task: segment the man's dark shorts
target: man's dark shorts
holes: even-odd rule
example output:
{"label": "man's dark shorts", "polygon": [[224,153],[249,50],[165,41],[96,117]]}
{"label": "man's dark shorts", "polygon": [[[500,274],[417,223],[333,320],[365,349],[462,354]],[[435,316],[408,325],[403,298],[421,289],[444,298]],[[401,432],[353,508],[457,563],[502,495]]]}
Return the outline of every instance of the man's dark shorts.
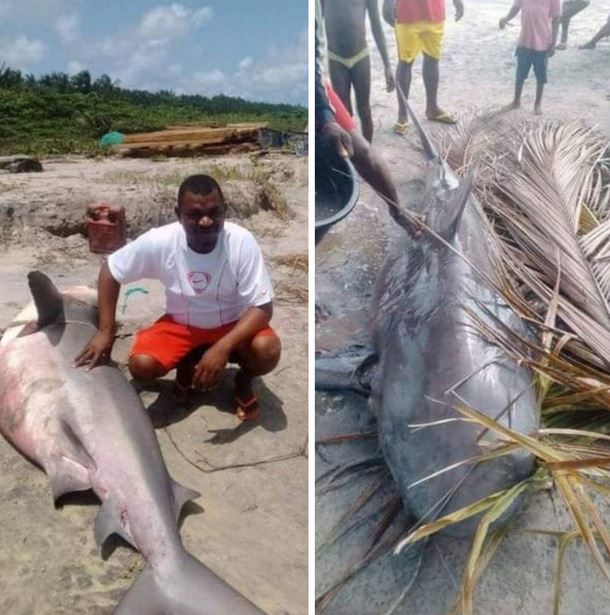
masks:
{"label": "man's dark shorts", "polygon": [[525,81],[529,75],[530,69],[533,66],[535,76],[538,83],[547,84],[547,75],[548,51],[539,51],[522,47],[518,47],[515,54],[517,58],[517,81]]}

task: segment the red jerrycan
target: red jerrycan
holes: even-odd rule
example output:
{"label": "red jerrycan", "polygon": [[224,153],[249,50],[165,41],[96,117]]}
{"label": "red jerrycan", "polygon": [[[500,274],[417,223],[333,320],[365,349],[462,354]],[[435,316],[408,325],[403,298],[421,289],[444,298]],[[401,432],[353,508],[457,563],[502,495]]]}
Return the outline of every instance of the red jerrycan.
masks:
{"label": "red jerrycan", "polygon": [[90,251],[94,253],[103,254],[108,254],[113,252],[126,244],[126,228],[125,211],[122,206],[114,206],[104,202],[100,202],[91,205],[87,207],[86,218],[87,231]]}

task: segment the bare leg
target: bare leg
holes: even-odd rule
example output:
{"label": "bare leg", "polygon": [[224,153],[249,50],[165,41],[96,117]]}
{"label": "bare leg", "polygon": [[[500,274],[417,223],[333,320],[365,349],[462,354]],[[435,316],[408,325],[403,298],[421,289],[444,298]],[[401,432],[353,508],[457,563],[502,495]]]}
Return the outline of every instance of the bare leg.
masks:
{"label": "bare leg", "polygon": [[535,107],[534,109],[535,115],[542,115],[542,109],[541,105],[544,88],[544,83],[539,81],[537,83],[536,92]]}
{"label": "bare leg", "polygon": [[235,377],[235,392],[238,403],[237,414],[239,419],[254,419],[258,414],[258,404],[253,394],[252,383],[254,378],[271,372],[278,364],[281,353],[281,341],[274,335],[265,335],[256,337],[251,341],[239,347],[235,352],[236,358],[240,368]]}
{"label": "bare leg", "polygon": [[609,22],[601,28],[598,32],[590,41],[583,45],[579,46],[579,49],[594,49],[597,43],[602,39],[610,36],[610,19]]}
{"label": "bare leg", "polygon": [[165,375],[169,371],[152,356],[145,354],[137,354],[130,357],[128,365],[129,370],[134,379],[143,383],[148,383]]}
{"label": "bare leg", "polygon": [[557,49],[563,50],[567,48],[570,20],[576,15],[588,6],[591,2],[584,0],[573,0],[564,3],[561,19],[561,36],[560,43],[557,45]]}
{"label": "bare leg", "polygon": [[372,142],[374,128],[370,103],[370,80],[371,76],[370,63],[370,58],[367,56],[352,68],[351,75],[355,96],[357,109],[360,120],[362,132],[367,141]]}
{"label": "bare leg", "polygon": [[353,110],[351,102],[351,77],[350,72],[346,67],[339,63],[331,60],[329,63],[329,73],[332,86],[337,95],[338,95],[349,114],[353,116]]}
{"label": "bare leg", "polygon": [[562,16],[560,21],[561,29],[561,35],[560,42],[555,46],[559,50],[564,50],[567,48],[568,34],[569,28],[570,18]]}
{"label": "bare leg", "polygon": [[439,61],[423,53],[423,78],[426,94],[426,114],[429,116],[434,116],[438,115],[442,112],[438,106],[437,98],[439,82]]}
{"label": "bare leg", "polygon": [[401,90],[407,100],[409,96],[412,74],[412,68],[413,64],[400,61],[399,60],[396,71],[396,82],[398,101],[398,123],[406,123],[408,120],[408,115],[406,105],[405,105],[401,95]]}
{"label": "bare leg", "polygon": [[520,108],[521,104],[521,100],[524,83],[526,81],[518,79],[516,82],[515,89],[514,99],[511,108],[516,109]]}
{"label": "bare leg", "polygon": [[368,142],[355,130],[350,132],[354,153],[351,160],[360,175],[386,203],[392,217],[399,225],[412,234],[416,233],[415,226],[401,213],[396,187],[385,164]]}

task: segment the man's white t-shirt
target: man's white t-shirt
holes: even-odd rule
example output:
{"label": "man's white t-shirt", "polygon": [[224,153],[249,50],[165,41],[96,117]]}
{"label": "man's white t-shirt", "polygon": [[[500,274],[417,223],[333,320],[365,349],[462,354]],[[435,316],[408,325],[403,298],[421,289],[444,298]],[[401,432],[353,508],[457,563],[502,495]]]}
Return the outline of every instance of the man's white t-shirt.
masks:
{"label": "man's white t-shirt", "polygon": [[260,248],[249,231],[233,223],[225,222],[215,247],[209,254],[199,254],[188,247],[185,231],[179,221],[149,231],[109,256],[108,263],[111,274],[117,282],[123,284],[146,278],[161,280],[166,290],[166,311],[179,323],[206,329],[213,328],[236,321],[248,308],[265,304],[272,300],[273,293]]}

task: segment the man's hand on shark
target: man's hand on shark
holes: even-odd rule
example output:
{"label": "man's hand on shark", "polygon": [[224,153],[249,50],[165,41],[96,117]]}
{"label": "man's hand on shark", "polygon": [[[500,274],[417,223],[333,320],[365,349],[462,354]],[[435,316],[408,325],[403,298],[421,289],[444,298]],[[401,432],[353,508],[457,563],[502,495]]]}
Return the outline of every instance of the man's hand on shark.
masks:
{"label": "man's hand on shark", "polygon": [[97,331],[80,353],[74,358],[74,367],[80,367],[88,364],[89,371],[99,364],[103,364],[108,363],[114,341],[114,334]]}

